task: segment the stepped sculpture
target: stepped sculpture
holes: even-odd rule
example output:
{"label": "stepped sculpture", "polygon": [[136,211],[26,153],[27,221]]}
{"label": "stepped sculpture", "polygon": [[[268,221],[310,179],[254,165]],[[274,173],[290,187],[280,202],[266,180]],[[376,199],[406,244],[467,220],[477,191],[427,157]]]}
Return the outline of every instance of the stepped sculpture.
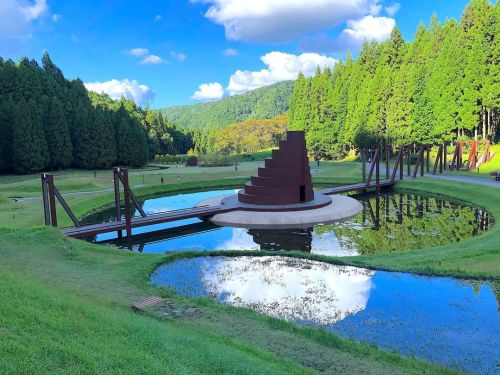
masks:
{"label": "stepped sculpture", "polygon": [[279,150],[272,150],[272,158],[265,158],[265,167],[258,167],[258,174],[251,177],[251,181],[246,183],[244,189],[238,193],[238,200],[242,203],[254,205],[288,205],[309,202],[314,200],[314,192],[312,186],[311,177],[304,134],[304,131],[287,131],[287,139],[284,141],[280,141]]}

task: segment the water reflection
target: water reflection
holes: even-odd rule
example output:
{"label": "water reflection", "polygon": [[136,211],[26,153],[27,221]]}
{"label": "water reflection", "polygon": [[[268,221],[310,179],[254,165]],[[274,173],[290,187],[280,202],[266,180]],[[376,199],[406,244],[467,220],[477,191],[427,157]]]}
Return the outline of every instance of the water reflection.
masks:
{"label": "water reflection", "polygon": [[395,350],[405,355],[412,355],[459,370],[483,374],[496,373],[498,369],[500,326],[497,300],[500,289],[497,282],[469,281],[438,277],[425,277],[402,273],[375,272],[360,268],[330,265],[309,260],[293,259],[278,256],[255,257],[241,256],[239,257],[199,257],[162,265],[151,276],[152,285],[172,287],[177,293],[189,296],[206,296],[226,304],[239,307],[247,307],[271,316],[302,324],[320,327],[345,337],[367,342],[389,350]]}
{"label": "water reflection", "polygon": [[[116,246],[146,252],[162,253],[170,251],[197,250],[253,250],[257,249],[274,250],[297,250],[326,255],[342,256],[416,249],[450,243],[481,234],[492,225],[492,219],[484,210],[436,197],[428,197],[412,194],[395,193],[390,191],[377,194],[354,195],[363,204],[363,211],[356,217],[344,222],[326,225],[318,225],[313,228],[301,229],[247,229],[222,227],[195,219],[189,219],[172,223],[159,224],[151,227],[133,229],[134,237],[130,241],[118,240],[114,233],[99,236],[90,240],[97,241],[109,241]],[[191,207],[200,201],[214,196],[234,194],[234,190],[227,190],[184,194],[147,200],[142,204],[147,213],[163,212],[168,210]],[[114,209],[108,209],[85,218],[85,224],[114,220]]]}
{"label": "water reflection", "polygon": [[371,278],[373,271],[347,266],[340,267],[309,260],[280,257],[243,257],[234,258],[198,258],[176,262],[159,268],[152,276],[152,284],[173,286],[179,293],[191,296],[210,296],[221,302],[240,307],[247,307],[274,317],[303,322],[313,322],[324,325],[332,324],[365,308],[372,287]]}

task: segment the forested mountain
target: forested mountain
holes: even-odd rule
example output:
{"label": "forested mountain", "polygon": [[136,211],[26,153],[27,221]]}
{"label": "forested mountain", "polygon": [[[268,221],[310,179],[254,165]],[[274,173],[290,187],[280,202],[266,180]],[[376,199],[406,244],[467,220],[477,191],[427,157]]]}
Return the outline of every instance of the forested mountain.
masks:
{"label": "forested mountain", "polygon": [[293,85],[293,81],[284,81],[268,86],[256,89],[243,94],[230,97],[214,102],[209,102],[191,105],[171,107],[159,111],[180,127],[185,129],[189,129],[193,131],[193,139],[199,151],[210,151],[213,147],[214,137],[217,130],[228,125],[241,122],[247,119],[270,119],[287,112]]}
{"label": "forested mountain", "polygon": [[14,171],[18,173],[31,173],[49,169],[60,169],[72,166],[80,168],[105,168],[116,164],[138,166],[145,165],[149,156],[163,152],[184,152],[192,146],[190,138],[178,131],[172,123],[150,110],[144,110],[138,107],[130,100],[113,101],[107,96],[88,93],[81,80],[67,80],[46,52],[42,59],[42,67],[34,60],[21,58],[17,64],[10,60],[4,61],[0,56],[0,171]]}
{"label": "forested mountain", "polygon": [[421,23],[417,29],[414,41],[405,43],[398,28],[393,29],[390,40],[381,43],[373,42],[364,44],[359,56],[355,61],[348,55],[346,60],[337,64],[333,70],[317,71],[315,77],[309,78],[300,75],[294,85],[289,113],[290,129],[305,129],[309,150],[317,157],[341,158],[352,148],[383,143],[400,145],[416,143],[428,144],[471,137],[484,138],[495,137],[500,115],[500,50],[498,38],[500,34],[500,4],[492,4],[487,0],[473,0],[466,8],[460,21],[448,20],[442,25],[434,16],[427,28]]}

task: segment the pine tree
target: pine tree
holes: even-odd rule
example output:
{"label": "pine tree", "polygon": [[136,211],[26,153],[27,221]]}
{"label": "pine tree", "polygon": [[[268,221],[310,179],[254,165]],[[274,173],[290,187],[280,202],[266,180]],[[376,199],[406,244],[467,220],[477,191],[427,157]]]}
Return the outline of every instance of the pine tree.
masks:
{"label": "pine tree", "polygon": [[45,132],[50,158],[49,167],[53,169],[61,169],[71,166],[73,159],[73,153],[71,139],[67,122],[61,105],[57,97],[54,97],[50,104],[50,109],[45,124]]}
{"label": "pine tree", "polygon": [[46,140],[40,118],[40,114],[38,109],[34,100],[32,99],[27,102],[21,97],[16,109],[15,126],[13,136],[13,168],[18,173],[31,173],[40,171],[47,167],[49,163],[49,155]]}
{"label": "pine tree", "polygon": [[11,95],[7,99],[0,100],[0,171],[7,171],[12,169],[12,154],[13,132],[15,120],[15,105]]}

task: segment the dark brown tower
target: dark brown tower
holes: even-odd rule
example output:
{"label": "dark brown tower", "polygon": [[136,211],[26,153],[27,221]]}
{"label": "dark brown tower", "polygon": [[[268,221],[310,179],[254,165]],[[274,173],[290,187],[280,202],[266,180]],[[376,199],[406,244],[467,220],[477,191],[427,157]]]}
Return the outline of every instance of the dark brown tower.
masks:
{"label": "dark brown tower", "polygon": [[288,131],[286,140],[280,142],[279,150],[272,150],[272,158],[265,158],[265,167],[258,167],[258,174],[251,177],[251,181],[246,183],[244,189],[238,193],[238,198],[240,202],[249,204],[262,205],[282,205],[295,204],[312,201],[314,197],[308,160],[305,140],[303,131]]}

